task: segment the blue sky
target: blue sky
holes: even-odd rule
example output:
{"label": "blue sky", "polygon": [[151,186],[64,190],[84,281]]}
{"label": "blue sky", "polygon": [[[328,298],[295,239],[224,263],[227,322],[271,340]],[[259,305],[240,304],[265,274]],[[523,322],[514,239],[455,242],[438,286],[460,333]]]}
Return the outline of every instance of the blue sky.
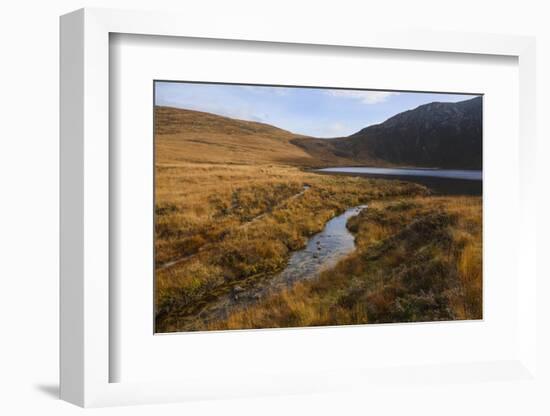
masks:
{"label": "blue sky", "polygon": [[347,136],[369,125],[380,123],[400,112],[434,101],[455,102],[473,98],[474,95],[356,90],[253,86],[217,84],[205,84],[174,82],[155,82],[155,104],[202,111],[244,120],[264,122],[297,133],[317,137],[332,137]]}

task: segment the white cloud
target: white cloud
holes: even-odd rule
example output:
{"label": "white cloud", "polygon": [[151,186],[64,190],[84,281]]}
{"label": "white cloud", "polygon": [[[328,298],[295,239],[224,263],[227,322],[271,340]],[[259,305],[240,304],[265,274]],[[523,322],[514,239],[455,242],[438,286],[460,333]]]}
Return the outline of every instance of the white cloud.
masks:
{"label": "white cloud", "polygon": [[383,102],[387,100],[391,96],[400,94],[398,92],[380,91],[371,91],[349,90],[327,90],[326,94],[337,97],[341,97],[355,99],[359,100],[365,104],[373,104]]}
{"label": "white cloud", "polygon": [[239,87],[254,93],[267,94],[272,94],[280,96],[286,96],[291,92],[291,88],[286,87],[270,86],[264,86],[244,85],[240,85]]}
{"label": "white cloud", "polygon": [[346,126],[343,124],[339,122],[334,122],[329,125],[327,129],[327,132],[329,132],[329,135],[337,135],[341,134],[346,131]]}

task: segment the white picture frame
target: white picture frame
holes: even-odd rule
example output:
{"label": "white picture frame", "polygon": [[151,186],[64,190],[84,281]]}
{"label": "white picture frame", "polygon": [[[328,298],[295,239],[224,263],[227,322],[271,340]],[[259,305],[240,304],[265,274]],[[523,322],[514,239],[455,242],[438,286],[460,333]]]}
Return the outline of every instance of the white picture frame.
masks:
{"label": "white picture frame", "polygon": [[[280,29],[280,25],[240,25],[238,29],[222,19],[210,26],[184,15],[100,9],[83,9],[61,17],[61,342],[61,398],[82,407],[181,401],[203,398],[239,397],[270,394],[318,392],[357,388],[408,379],[422,380],[430,384],[435,380],[460,381],[479,385],[489,374],[511,382],[539,383],[536,357],[537,339],[536,278],[536,227],[534,190],[535,160],[535,42],[533,38],[516,36],[460,33],[401,32],[359,28],[331,33],[321,27],[303,32],[296,28]],[[478,362],[465,364],[444,363],[405,369],[385,368],[353,371],[343,368],[334,370],[321,379],[317,373],[299,374],[285,372],[261,379],[245,380],[223,375],[215,382],[206,378],[136,383],[110,382],[110,363],[117,358],[110,349],[110,306],[109,211],[110,160],[109,155],[109,35],[116,33],[161,36],[272,42],[284,44],[329,45],[341,47],[375,48],[461,54],[505,55],[518,58],[519,66],[519,120],[520,206],[518,222],[519,238],[517,242],[518,269],[522,274],[517,296],[519,328],[517,355],[507,360]]]}

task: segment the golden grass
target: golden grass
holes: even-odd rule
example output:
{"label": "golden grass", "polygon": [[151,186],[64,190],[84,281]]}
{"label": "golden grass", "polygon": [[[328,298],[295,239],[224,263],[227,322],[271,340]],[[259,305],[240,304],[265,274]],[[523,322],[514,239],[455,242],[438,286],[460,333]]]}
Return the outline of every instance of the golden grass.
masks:
{"label": "golden grass", "polygon": [[168,164],[181,162],[237,164],[281,163],[304,166],[314,164],[315,160],[305,151],[289,142],[299,136],[284,130],[260,123],[238,120],[190,110],[182,110],[164,107],[157,107],[155,114],[157,137],[157,159]]}
{"label": "golden grass", "polygon": [[[157,331],[276,327],[480,318],[482,313],[481,230],[481,199],[474,197],[428,197],[426,188],[410,183],[308,173],[300,168],[325,164],[291,143],[296,135],[267,125],[236,120],[191,111],[156,108],[155,239]],[[206,319],[200,313],[237,284],[244,286],[266,279],[284,268],[292,251],[302,248],[311,235],[321,230],[327,221],[347,208],[368,202],[369,208],[347,224],[356,237],[357,250],[316,280],[298,283],[288,290],[269,296],[250,306],[236,310],[224,319]]]}

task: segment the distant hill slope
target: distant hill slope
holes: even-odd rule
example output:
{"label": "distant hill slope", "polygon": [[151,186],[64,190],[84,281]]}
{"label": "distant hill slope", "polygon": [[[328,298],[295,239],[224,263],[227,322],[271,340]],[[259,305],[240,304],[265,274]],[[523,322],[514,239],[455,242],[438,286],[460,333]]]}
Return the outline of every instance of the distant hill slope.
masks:
{"label": "distant hill slope", "polygon": [[[159,163],[170,163],[179,161],[196,162],[227,163],[282,163],[301,166],[314,166],[318,165],[317,159],[303,149],[292,144],[291,140],[304,137],[270,125],[256,122],[245,121],[203,112],[160,106],[156,106],[155,111],[156,156]],[[332,155],[330,159],[332,163],[337,164],[343,161]]]}
{"label": "distant hill slope", "polygon": [[157,162],[166,163],[181,161],[222,163],[281,163],[304,167],[356,165],[381,166],[409,166],[476,169],[482,168],[482,97],[456,103],[433,102],[398,114],[380,124],[367,127],[350,136],[332,139],[321,139],[298,135],[267,124],[234,119],[203,112],[159,106],[155,108],[155,122]]}
{"label": "distant hill slope", "polygon": [[374,165],[414,166],[451,168],[480,169],[482,165],[482,97],[456,103],[447,103],[435,102],[420,106],[415,109],[399,113],[380,124],[367,127],[348,137],[327,140],[300,138],[292,141],[307,151],[314,157],[320,157],[327,153],[332,153],[340,157],[352,160],[354,164],[360,163]]}

